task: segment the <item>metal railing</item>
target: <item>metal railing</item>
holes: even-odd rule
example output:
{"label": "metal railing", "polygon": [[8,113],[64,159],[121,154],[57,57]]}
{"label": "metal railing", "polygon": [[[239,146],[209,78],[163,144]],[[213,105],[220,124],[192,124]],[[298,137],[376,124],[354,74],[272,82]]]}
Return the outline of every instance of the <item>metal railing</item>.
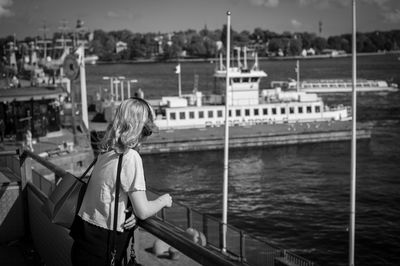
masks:
{"label": "metal railing", "polygon": [[[147,231],[180,251],[187,256],[204,265],[227,265],[231,266],[238,265],[243,265],[224,254],[220,253],[206,247],[201,246],[192,241],[188,238],[176,227],[170,225],[155,217],[140,222],[139,225]],[[38,175],[36,177],[32,169],[32,159],[45,167],[54,173],[55,177],[55,181],[63,176],[72,175],[57,166],[35,154],[29,151],[25,151],[20,155],[21,170],[22,186],[28,186],[30,190],[40,190],[35,194],[43,199],[43,197],[48,197],[54,187],[55,186],[49,186],[48,182],[44,181],[45,177]]]}
{"label": "metal railing", "polygon": [[[226,247],[227,255],[233,259],[243,264],[256,266],[260,265],[275,265],[278,258],[282,265],[312,266],[314,263],[287,250],[277,247],[247,233],[233,226],[228,225],[227,230],[227,245]],[[157,215],[161,220],[184,233],[188,228],[192,228],[205,235],[208,247],[218,252],[222,252],[222,221],[212,216],[200,213],[182,204],[174,202],[171,208],[164,209]],[[149,197],[154,197],[159,196],[150,187]]]}
{"label": "metal railing", "polygon": [[[202,214],[184,205],[174,202],[173,206],[158,213],[155,217],[139,222],[140,226],[153,235],[179,250],[184,254],[203,265],[278,265],[287,265],[310,266],[315,264],[284,249],[273,246],[228,224],[226,253],[221,250],[222,225],[221,221],[214,217]],[[46,199],[52,192],[58,179],[71,174],[37,155],[29,151],[24,151],[19,157],[10,155],[19,155],[18,151],[11,152],[0,152],[0,159],[5,165],[21,177],[21,186],[23,191],[27,187],[33,194],[28,196],[28,200],[32,198],[41,201],[35,205],[36,209],[40,209],[37,205],[43,204]],[[43,228],[54,228],[56,234],[61,234],[60,238],[69,245],[73,242],[69,238],[67,230],[53,224],[41,213],[36,210],[31,210],[31,203],[29,203],[30,223],[41,219],[41,223],[48,223],[44,225],[30,225],[35,244],[51,240],[35,239],[35,236],[46,237],[38,233],[34,230],[43,230]],[[50,181],[39,173],[32,169],[32,159],[54,173],[55,179]],[[185,234],[188,228],[194,229],[205,237],[206,243],[196,243]],[[149,198],[156,197],[157,193],[148,190]],[[44,247],[41,256],[45,257],[49,255]],[[65,254],[59,254],[58,260],[66,256]],[[69,250],[64,246],[63,250]],[[57,261],[53,257],[51,261]]]}

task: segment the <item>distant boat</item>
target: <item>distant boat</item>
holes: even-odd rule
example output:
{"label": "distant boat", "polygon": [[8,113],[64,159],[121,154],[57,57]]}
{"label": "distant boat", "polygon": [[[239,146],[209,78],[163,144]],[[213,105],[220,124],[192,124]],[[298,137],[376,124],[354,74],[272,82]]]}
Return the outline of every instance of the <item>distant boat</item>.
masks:
{"label": "distant boat", "polygon": [[[302,92],[313,93],[346,93],[352,91],[352,81],[344,79],[307,79],[300,82],[299,90]],[[357,81],[356,88],[357,92],[395,92],[399,90],[397,84],[388,82],[383,80],[378,80],[358,79]],[[279,87],[285,90],[297,90],[297,81],[290,79],[287,81],[271,81],[271,88],[275,88]]]}
{"label": "distant boat", "polygon": [[[295,70],[297,75],[297,80],[289,78],[288,81],[272,81],[270,85],[271,88],[280,88],[286,91],[294,91],[310,93],[345,93],[352,92],[353,88],[353,83],[351,79],[305,79],[300,81],[300,66],[298,59]],[[382,80],[357,79],[356,84],[356,92],[395,92],[399,90],[397,84],[389,82]]]}

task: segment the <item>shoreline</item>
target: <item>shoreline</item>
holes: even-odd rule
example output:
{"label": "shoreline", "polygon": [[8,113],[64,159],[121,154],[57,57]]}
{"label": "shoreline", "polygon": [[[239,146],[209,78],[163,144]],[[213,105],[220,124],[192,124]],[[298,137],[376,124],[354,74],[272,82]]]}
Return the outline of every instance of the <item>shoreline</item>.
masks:
{"label": "shoreline", "polygon": [[[194,63],[199,62],[207,62],[219,60],[215,58],[180,58],[178,59],[169,59],[165,60],[149,59],[126,60],[114,61],[104,61],[98,60],[95,65],[97,64],[101,65],[114,64],[136,64],[159,63],[169,63],[190,62]],[[274,61],[297,60],[302,60],[325,59],[330,59],[351,57],[353,54],[344,54],[342,55],[338,55],[334,56],[330,55],[325,55],[303,56],[286,56],[278,57],[280,56],[268,57],[258,57],[258,61]],[[400,50],[395,51],[385,52],[362,53],[358,53],[356,57],[369,56],[392,55],[400,54]]]}

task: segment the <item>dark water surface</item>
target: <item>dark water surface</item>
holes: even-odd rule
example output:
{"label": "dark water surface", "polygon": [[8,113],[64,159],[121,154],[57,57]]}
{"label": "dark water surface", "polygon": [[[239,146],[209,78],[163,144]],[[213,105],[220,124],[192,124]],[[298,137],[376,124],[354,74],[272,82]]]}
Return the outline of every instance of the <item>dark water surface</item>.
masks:
{"label": "dark water surface", "polygon": [[[306,144],[293,146],[238,149],[230,150],[229,173],[229,223],[278,246],[284,247],[321,265],[348,265],[348,229],[350,202],[350,142],[336,142],[334,143]],[[357,141],[357,177],[355,253],[355,265],[400,265],[400,191],[400,92],[384,94],[359,94],[357,112],[359,121],[373,121],[375,125],[370,140]],[[170,192],[175,200],[188,205],[199,211],[220,216],[222,207],[223,150],[191,153],[148,155],[143,158],[148,185],[162,192]],[[175,64],[90,65],[87,70],[89,93],[93,92],[99,87],[109,85],[100,77],[112,75],[138,79],[136,86],[142,88],[148,98],[177,94],[177,76],[173,73]],[[373,79],[391,79],[395,82],[400,82],[400,63],[395,56],[358,57],[358,77]],[[351,58],[301,61],[302,78],[351,78]],[[182,63],[183,91],[191,92],[194,74],[199,74],[199,90],[211,91],[213,85],[212,74],[215,65],[208,63]],[[294,76],[294,61],[264,61],[259,64],[269,75],[263,86],[272,80],[281,80]],[[325,102],[351,104],[351,94],[325,95]]]}

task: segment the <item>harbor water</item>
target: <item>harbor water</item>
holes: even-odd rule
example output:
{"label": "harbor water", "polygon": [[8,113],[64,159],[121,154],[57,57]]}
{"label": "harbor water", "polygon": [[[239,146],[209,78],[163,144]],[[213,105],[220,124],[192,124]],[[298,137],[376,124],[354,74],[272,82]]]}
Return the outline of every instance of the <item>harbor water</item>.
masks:
{"label": "harbor water", "polygon": [[[319,143],[274,147],[235,149],[229,151],[229,196],[228,223],[277,246],[283,247],[320,265],[348,265],[349,235],[348,230],[350,203],[350,148],[350,141],[345,142]],[[374,125],[371,139],[357,142],[355,265],[400,265],[400,259],[400,209],[398,205],[400,198],[400,92],[358,94],[357,117],[358,121],[372,121]],[[199,211],[221,217],[222,202],[223,151],[214,151],[145,155],[143,159],[148,186],[157,191],[171,193],[174,199]],[[145,63],[141,64],[122,64],[87,66],[88,94],[93,97],[98,88],[109,87],[109,81],[102,80],[102,76],[122,76],[139,81],[131,86],[143,89],[146,98],[158,98],[164,95],[177,95],[177,76],[174,72],[175,63]],[[359,78],[390,80],[400,84],[400,62],[397,55],[359,56],[357,65]],[[301,78],[351,78],[351,58],[300,60]],[[211,92],[214,85],[212,76],[214,64],[207,62],[197,63],[181,63],[183,93],[190,93],[196,85],[200,91]],[[295,60],[261,61],[259,66],[269,74],[260,87],[266,86],[273,80],[285,80],[289,77],[295,78]],[[351,104],[351,94],[333,94],[322,97],[329,104]],[[195,81],[194,75],[198,75],[198,85]]]}

